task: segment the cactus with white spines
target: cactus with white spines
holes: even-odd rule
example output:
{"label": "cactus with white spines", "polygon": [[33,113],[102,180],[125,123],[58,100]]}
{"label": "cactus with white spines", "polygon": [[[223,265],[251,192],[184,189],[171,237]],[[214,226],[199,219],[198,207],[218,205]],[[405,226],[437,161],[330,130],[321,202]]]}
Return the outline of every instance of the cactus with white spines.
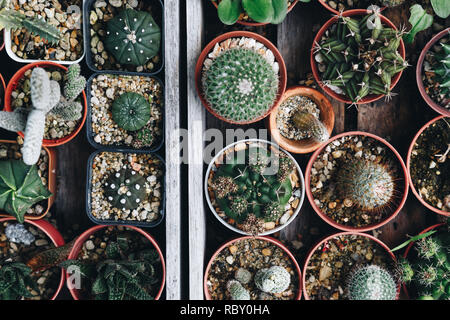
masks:
{"label": "cactus with white spines", "polygon": [[279,266],[272,266],[272,267],[259,270],[256,274],[254,279],[256,287],[260,290],[267,293],[281,293],[288,289],[291,281],[289,272],[283,267]]}

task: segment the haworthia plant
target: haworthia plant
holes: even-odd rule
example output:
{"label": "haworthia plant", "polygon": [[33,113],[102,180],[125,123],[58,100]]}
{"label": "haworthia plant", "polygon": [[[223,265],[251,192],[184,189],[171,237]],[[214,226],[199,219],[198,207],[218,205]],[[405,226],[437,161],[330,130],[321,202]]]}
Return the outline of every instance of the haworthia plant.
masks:
{"label": "haworthia plant", "polygon": [[38,286],[35,280],[31,276],[31,269],[23,263],[17,262],[8,262],[0,264],[0,300],[19,300],[23,298],[31,298],[35,296],[31,292],[31,290],[38,291]]}

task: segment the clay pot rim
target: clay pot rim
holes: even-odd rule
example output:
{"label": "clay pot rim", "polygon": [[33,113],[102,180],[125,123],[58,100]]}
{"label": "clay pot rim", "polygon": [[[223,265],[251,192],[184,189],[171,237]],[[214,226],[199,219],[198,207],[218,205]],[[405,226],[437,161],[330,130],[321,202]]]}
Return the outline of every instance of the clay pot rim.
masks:
{"label": "clay pot rim", "polygon": [[[166,269],[164,257],[162,252],[158,244],[154,238],[148,233],[142,229],[134,226],[126,225],[121,226],[127,228],[139,233],[147,239],[151,243],[158,253],[161,262],[162,274],[161,285],[154,299],[155,300],[159,300],[161,296],[165,286],[166,276]],[[77,237],[69,254],[68,260],[76,259],[80,251],[82,246],[89,236],[100,230],[105,228],[112,227],[117,228],[117,225],[98,225],[90,228],[85,231]],[[67,277],[67,281],[66,285],[72,296],[74,300],[81,300],[77,289],[71,288],[69,281],[69,277]],[[66,274],[68,272],[64,271]]]}
{"label": "clay pot rim", "polygon": [[[45,233],[47,237],[51,240],[53,244],[57,247],[64,246],[65,242],[62,236],[56,228],[52,224],[47,221],[43,220],[33,220],[25,219],[25,223],[28,223],[39,229]],[[61,278],[58,285],[57,289],[54,294],[51,300],[55,300],[59,294],[65,282],[65,272],[61,267]],[[0,223],[8,221],[16,221],[15,217],[0,217]]]}
{"label": "clay pot rim", "polygon": [[[281,54],[272,42],[271,42],[266,38],[256,33],[247,31],[233,31],[218,36],[206,45],[199,56],[195,69],[195,85],[198,96],[203,105],[212,115],[221,120],[232,124],[243,125],[254,123],[266,118],[274,108],[276,106],[280,103],[282,96],[286,88],[287,78],[287,69],[283,58]],[[263,115],[249,121],[239,122],[224,118],[214,111],[204,97],[202,85],[201,81],[204,62],[209,54],[213,49],[216,43],[220,43],[229,38],[240,38],[243,37],[252,38],[258,42],[262,43],[267,49],[271,50],[275,58],[275,60],[279,65],[279,73],[278,71],[279,84],[277,96],[272,106]]]}
{"label": "clay pot rim", "polygon": [[450,110],[447,110],[432,100],[430,96],[426,93],[422,78],[423,63],[426,55],[430,48],[437,42],[446,35],[450,35],[450,26],[432,37],[422,50],[417,63],[416,68],[416,80],[419,91],[422,97],[428,105],[430,107],[435,111],[445,116],[450,117]]}
{"label": "clay pot rim", "polygon": [[[324,103],[319,103],[316,99],[310,98],[312,100],[317,104],[322,113],[321,107],[318,105],[322,105],[324,109],[330,110],[332,114],[331,121],[331,125],[327,126],[327,130],[331,138],[331,136],[335,121],[335,116],[333,106],[327,97],[317,90],[309,87],[299,85],[287,88],[281,99],[279,104],[273,109],[268,118],[267,125],[273,139],[281,148],[292,153],[303,154],[312,152],[319,148],[322,143],[317,143],[308,148],[300,146],[303,140],[296,141],[283,137],[277,128],[276,119],[279,107],[287,98],[298,95],[301,96],[306,96],[304,92],[309,92],[313,96],[318,97],[324,101]],[[290,143],[286,142],[287,139]]]}
{"label": "clay pot rim", "polygon": [[413,139],[410,145],[408,150],[406,163],[408,176],[408,181],[411,189],[413,193],[420,203],[430,210],[438,214],[445,216],[450,217],[450,212],[447,212],[434,207],[428,203],[420,196],[415,187],[413,183],[412,177],[410,173],[411,159],[412,151],[417,140],[422,133],[431,125],[441,119],[446,118],[446,116],[442,115],[429,121],[423,126],[421,128],[416,134]]}
{"label": "clay pot rim", "polygon": [[[348,231],[346,232],[339,232],[325,237],[320,240],[316,244],[309,252],[305,261],[303,269],[303,295],[306,300],[311,300],[306,289],[306,273],[308,265],[312,256],[316,251],[320,245],[334,238],[345,235],[355,235],[365,237],[370,239],[374,241],[379,245],[385,249],[394,262],[396,262],[396,257],[391,251],[389,247],[383,242],[377,238],[369,234],[361,232],[356,232]],[[400,282],[397,285],[397,293],[396,300],[398,300],[401,288]]]}
{"label": "clay pot rim", "polygon": [[266,236],[243,236],[241,237],[235,238],[227,242],[220,246],[211,257],[205,270],[203,282],[204,293],[206,300],[212,300],[208,289],[207,282],[211,267],[213,263],[216,258],[221,252],[232,244],[239,241],[250,239],[256,239],[260,240],[267,241],[279,247],[286,253],[293,263],[297,272],[298,276],[299,285],[298,289],[298,293],[294,300],[300,300],[302,295],[302,283],[303,285],[302,279],[303,279],[301,270],[299,265],[294,256],[288,248],[282,243],[278,240],[272,237]]}
{"label": "clay pot rim", "polygon": [[[406,201],[409,189],[408,176],[408,172],[402,158],[395,148],[388,142],[384,139],[376,135],[367,132],[357,131],[352,131],[339,134],[331,138],[325,143],[321,145],[319,149],[316,150],[309,160],[306,170],[305,177],[306,193],[309,201],[312,207],[319,217],[331,226],[340,230],[351,232],[364,232],[376,229],[388,223],[398,215],[402,209]],[[310,186],[311,182],[311,170],[314,163],[319,155],[325,148],[328,145],[334,141],[345,136],[366,136],[378,141],[380,143],[389,149],[397,159],[401,166],[404,178],[404,189],[402,197],[396,210],[390,215],[383,220],[377,223],[362,227],[353,227],[340,224],[330,218],[318,208],[314,201]]]}
{"label": "clay pot rim", "polygon": [[[329,11],[337,15],[340,13],[338,10],[332,8],[323,0],[318,0],[321,4],[323,6]],[[382,11],[387,7],[385,6],[384,6],[380,8],[380,11]],[[354,10],[356,9],[354,9],[350,9],[348,10],[345,11]]]}
{"label": "clay pot rim", "polygon": [[[11,94],[18,82],[23,76],[26,71],[33,68],[38,67],[56,67],[61,69],[67,71],[68,68],[60,64],[54,62],[48,61],[38,61],[24,66],[17,71],[10,80],[6,88],[5,95],[5,100],[4,111],[12,112],[13,110],[11,106]],[[83,115],[79,122],[79,123],[75,130],[70,134],[64,137],[57,139],[43,139],[42,146],[53,147],[61,145],[67,143],[76,137],[83,127],[86,120],[87,112],[87,103],[85,91],[84,89],[81,94],[82,98],[83,111]],[[25,137],[23,132],[17,132],[21,137]]]}
{"label": "clay pot rim", "polygon": [[[310,53],[310,62],[314,78],[323,91],[335,99],[341,102],[348,104],[353,104],[351,100],[350,101],[346,95],[338,94],[332,90],[328,87],[324,85],[320,79],[318,68],[314,56],[314,49],[315,43],[318,43],[321,39],[326,30],[328,30],[338,19],[338,17],[334,16],[327,21],[321,28],[316,35],[313,42]],[[357,105],[370,103],[378,100],[385,96],[385,94],[381,94],[377,95],[371,94],[362,99],[356,103]],[[351,10],[345,11],[341,14],[346,17],[351,16],[367,14],[367,9],[353,9]],[[400,79],[403,72],[402,70],[394,75],[392,79],[391,86],[391,90],[394,88]],[[386,25],[395,30],[397,30],[396,26],[387,18],[380,14],[380,17],[383,24]],[[399,52],[403,59],[405,59],[405,46],[403,41],[401,38],[399,47],[397,51]]]}

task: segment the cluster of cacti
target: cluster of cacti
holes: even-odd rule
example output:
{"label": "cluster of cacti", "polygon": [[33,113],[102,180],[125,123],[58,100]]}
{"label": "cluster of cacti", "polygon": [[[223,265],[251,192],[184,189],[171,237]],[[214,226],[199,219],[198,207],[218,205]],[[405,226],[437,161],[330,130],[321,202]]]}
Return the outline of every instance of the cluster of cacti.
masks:
{"label": "cluster of cacti", "polygon": [[144,177],[137,172],[131,169],[120,169],[122,170],[111,173],[104,184],[104,194],[106,198],[113,207],[123,210],[131,210],[136,208],[147,198],[145,181]]}
{"label": "cluster of cacti", "polygon": [[[261,147],[250,147],[245,150],[239,151],[235,153],[228,154],[226,161],[218,169],[215,174],[215,179],[211,182],[210,186],[215,193],[216,199],[219,206],[225,213],[229,217],[239,223],[243,223],[251,215],[267,221],[277,221],[281,216],[284,211],[284,207],[288,202],[292,193],[292,187],[289,175],[295,168],[290,158],[277,155],[260,146]],[[239,154],[243,152],[244,158]]]}
{"label": "cluster of cacti", "polygon": [[219,19],[225,24],[229,25],[234,24],[245,12],[250,19],[256,22],[278,24],[284,20],[288,11],[288,0],[220,0],[218,7],[218,11]]}
{"label": "cluster of cacti", "polygon": [[262,291],[268,293],[281,293],[288,289],[290,282],[290,275],[288,271],[284,268],[280,266],[272,266],[272,267],[259,270],[255,275],[254,281],[257,288]]}
{"label": "cluster of cacti", "polygon": [[0,161],[0,210],[3,210],[15,217],[19,223],[23,223],[25,213],[31,206],[40,201],[49,198],[52,194],[43,184],[38,172],[36,165],[29,166],[20,160],[8,160],[6,161]]}
{"label": "cluster of cacti", "polygon": [[325,66],[320,76],[322,83],[338,93],[342,94],[354,103],[359,102],[370,94],[391,96],[392,77],[408,66],[406,62],[398,51],[402,38],[403,32],[382,25],[379,12],[375,11],[360,18],[340,15],[334,25],[328,29],[327,36],[322,38],[314,47],[315,59]]}
{"label": "cluster of cacti", "polygon": [[122,94],[114,100],[112,107],[112,115],[113,119],[117,124],[121,128],[128,131],[135,131],[139,130],[145,126],[148,122],[151,116],[151,107],[149,103],[143,95],[133,92],[127,92]]}
{"label": "cluster of cacti", "polygon": [[310,137],[315,141],[319,142],[319,143],[327,141],[329,138],[329,134],[327,129],[325,125],[316,116],[311,113],[304,111],[299,110],[292,115],[292,120],[296,128],[301,131],[309,133]]}
{"label": "cluster of cacti", "polygon": [[142,11],[138,11],[127,8],[121,12],[115,17],[108,21],[105,42],[105,47],[116,59],[119,63],[139,66],[144,65],[157,54],[160,48],[161,36],[161,32],[159,27],[149,13]]}
{"label": "cluster of cacti", "polygon": [[439,42],[442,47],[442,52],[436,53],[434,57],[437,62],[433,69],[434,74],[435,72],[434,80],[439,84],[440,90],[440,94],[445,97],[445,101],[450,99],[450,44]]}
{"label": "cluster of cacti", "polygon": [[[30,298],[34,297],[30,290],[38,291],[37,284],[31,277],[32,270],[24,264],[19,262],[8,262],[0,264],[0,300],[19,300],[23,298]],[[29,288],[32,290],[27,289]]]}
{"label": "cluster of cacti", "polygon": [[34,242],[35,241],[35,237],[34,236],[31,232],[26,229],[24,225],[19,223],[15,224],[13,223],[9,223],[5,229],[5,234],[8,240],[15,243],[21,243],[27,246]]}
{"label": "cluster of cacti", "polygon": [[349,299],[352,300],[395,300],[397,295],[397,284],[393,276],[386,270],[376,265],[365,265],[367,266],[358,267],[352,271],[349,277],[347,286]]}
{"label": "cluster of cacti", "polygon": [[347,199],[351,200],[353,204],[366,211],[381,210],[390,204],[394,198],[396,190],[395,179],[389,168],[385,165],[381,163],[377,163],[367,159],[357,158],[342,163],[336,174],[336,185],[337,191],[342,199]]}
{"label": "cluster of cacti", "polygon": [[276,99],[279,84],[278,75],[267,60],[259,53],[254,50],[245,48],[232,48],[226,50],[216,58],[212,60],[211,65],[203,69],[202,83],[204,96],[213,111],[227,120],[239,123],[252,121],[264,115],[272,106]]}

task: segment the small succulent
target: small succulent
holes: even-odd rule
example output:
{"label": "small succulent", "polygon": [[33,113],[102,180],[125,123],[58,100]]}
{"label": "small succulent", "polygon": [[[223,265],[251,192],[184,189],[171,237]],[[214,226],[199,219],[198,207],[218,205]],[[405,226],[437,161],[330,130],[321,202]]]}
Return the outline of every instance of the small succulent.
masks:
{"label": "small succulent", "polygon": [[310,113],[305,111],[297,111],[292,115],[292,120],[296,128],[303,132],[305,132],[315,141],[321,143],[327,141],[330,137],[327,129],[325,125],[317,117]]}
{"label": "small succulent", "polygon": [[14,224],[15,223],[10,223],[5,229],[5,234],[8,240],[15,243],[21,243],[27,246],[28,246],[35,241],[35,237],[31,232],[27,230],[23,224],[18,223]]}
{"label": "small succulent", "polygon": [[352,271],[349,277],[347,287],[350,300],[395,300],[397,293],[397,284],[392,275],[386,270],[376,265],[368,265],[359,267]]}
{"label": "small succulent", "polygon": [[233,300],[250,300],[250,296],[249,292],[245,289],[239,281],[234,280],[230,280],[227,284],[227,288],[229,292],[232,299]]}
{"label": "small succulent", "polygon": [[284,268],[280,266],[272,266],[272,267],[259,270],[255,275],[255,279],[254,279],[256,287],[260,290],[267,293],[281,293],[288,289],[290,284],[290,275],[288,271]]}
{"label": "small succulent", "polygon": [[161,31],[151,15],[147,12],[134,10],[129,8],[124,10],[107,22],[107,29],[105,41],[105,47],[116,59],[119,63],[140,66],[144,65],[157,54],[160,48],[161,36]]}
{"label": "small succulent", "polygon": [[31,269],[26,265],[22,263],[18,262],[5,262],[0,265],[0,300],[18,300],[24,298],[31,298],[35,296],[31,292],[27,287],[28,287],[35,291],[38,291],[38,287],[36,282],[31,277]]}
{"label": "small succulent", "polygon": [[75,240],[74,240],[62,246],[52,248],[39,252],[26,262],[26,265],[30,267],[33,272],[38,271],[47,270],[52,267],[58,266],[61,263],[67,259],[72,249]]}
{"label": "small succulent", "polygon": [[147,198],[145,181],[144,177],[134,170],[128,169],[120,169],[122,170],[111,173],[104,184],[104,193],[106,198],[112,206],[119,209],[128,210],[136,208]]}
{"label": "small succulent", "polygon": [[35,165],[31,166],[26,165],[22,160],[8,160],[6,161],[0,161],[0,209],[5,211],[15,217],[19,223],[23,223],[25,213],[31,206],[40,201],[49,198],[52,194],[43,184],[41,178],[38,173],[38,169]]}
{"label": "small succulent", "polygon": [[220,116],[230,121],[239,123],[252,121],[262,116],[271,108],[275,101],[277,96],[279,80],[277,72],[275,72],[270,63],[260,54],[253,49],[241,48],[233,48],[225,51],[219,56],[213,60],[211,65],[203,69],[203,76],[202,80],[204,95],[206,100],[214,111]]}
{"label": "small succulent", "polygon": [[433,72],[435,73],[434,80],[439,84],[440,90],[440,94],[445,97],[444,101],[447,101],[448,104],[450,100],[450,44],[439,42],[443,50],[439,53],[435,54],[435,58],[438,63],[434,67]]}
{"label": "small succulent", "polygon": [[235,273],[235,279],[239,281],[240,283],[245,284],[249,283],[251,281],[252,277],[252,276],[251,272],[244,268],[239,268]]}
{"label": "small succulent", "polygon": [[143,95],[133,92],[126,92],[121,95],[116,99],[114,101],[112,107],[112,115],[113,119],[117,124],[121,128],[127,131],[136,131],[142,128],[146,125],[149,120],[151,116],[150,105]]}

